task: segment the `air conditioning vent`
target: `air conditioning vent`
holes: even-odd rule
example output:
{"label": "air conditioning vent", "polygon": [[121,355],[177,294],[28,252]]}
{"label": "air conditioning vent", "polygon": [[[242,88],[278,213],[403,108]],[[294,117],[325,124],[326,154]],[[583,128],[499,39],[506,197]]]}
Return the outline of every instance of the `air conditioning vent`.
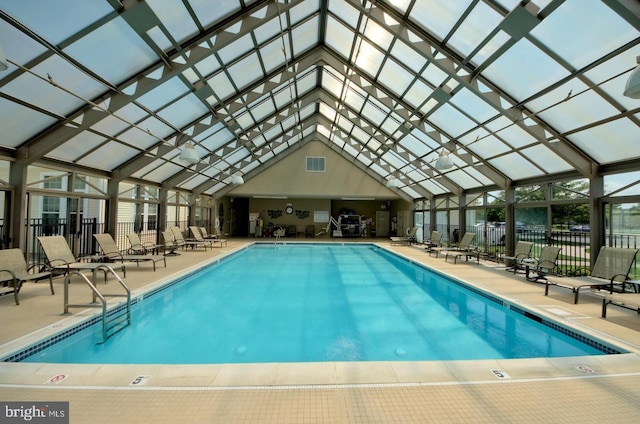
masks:
{"label": "air conditioning vent", "polygon": [[325,162],[326,158],[324,157],[306,157],[306,171],[309,172],[325,172]]}

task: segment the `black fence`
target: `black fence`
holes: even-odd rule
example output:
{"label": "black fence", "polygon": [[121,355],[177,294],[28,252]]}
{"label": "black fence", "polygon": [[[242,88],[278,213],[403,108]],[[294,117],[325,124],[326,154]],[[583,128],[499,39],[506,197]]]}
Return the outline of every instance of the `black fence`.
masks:
{"label": "black fence", "polygon": [[[535,243],[532,254],[536,258],[543,246],[548,245],[562,248],[558,261],[560,274],[569,276],[588,275],[590,271],[590,232],[585,232],[562,230],[554,230],[550,232],[544,229],[521,228],[516,230],[516,240],[526,241]],[[467,227],[466,231],[476,234],[473,244],[486,253],[489,260],[496,260],[505,254],[506,227],[502,226],[486,226],[481,224]],[[640,247],[640,229],[630,229],[634,232],[606,234],[605,239],[610,246],[636,249]],[[456,226],[439,225],[435,229],[443,234],[443,244],[450,245],[457,243],[462,235],[460,229]],[[640,268],[636,260],[630,273],[633,279],[640,277]],[[429,239],[429,234],[424,234],[425,239]]]}

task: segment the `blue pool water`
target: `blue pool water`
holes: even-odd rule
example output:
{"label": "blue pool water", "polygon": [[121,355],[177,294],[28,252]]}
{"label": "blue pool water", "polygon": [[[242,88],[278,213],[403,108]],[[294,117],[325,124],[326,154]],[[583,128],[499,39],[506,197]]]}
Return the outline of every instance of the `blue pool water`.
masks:
{"label": "blue pool water", "polygon": [[595,355],[603,352],[510,309],[437,273],[367,244],[288,244],[275,246],[271,244],[253,246],[195,273],[136,304],[133,309],[132,325],[102,344],[100,323],[80,332],[26,359],[31,362],[76,363],[152,363],[171,364],[336,361],[436,360],[520,358]]}

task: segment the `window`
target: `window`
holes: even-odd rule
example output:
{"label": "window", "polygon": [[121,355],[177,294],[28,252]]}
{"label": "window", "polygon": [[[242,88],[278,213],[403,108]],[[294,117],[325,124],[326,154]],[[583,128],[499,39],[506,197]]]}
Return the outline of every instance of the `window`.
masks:
{"label": "window", "polygon": [[306,157],[306,171],[309,172],[325,172],[325,157]]}

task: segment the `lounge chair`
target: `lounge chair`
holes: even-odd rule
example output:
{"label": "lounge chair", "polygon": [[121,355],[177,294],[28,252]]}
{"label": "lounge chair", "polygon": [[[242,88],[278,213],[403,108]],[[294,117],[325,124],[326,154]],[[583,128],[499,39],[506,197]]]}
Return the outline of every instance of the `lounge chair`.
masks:
{"label": "lounge chair", "polygon": [[[602,317],[606,319],[608,305],[612,305],[620,307],[634,311],[640,315],[640,293],[633,292],[631,293],[612,293],[606,294],[603,300],[602,305]],[[636,286],[636,292],[638,289]]]}
{"label": "lounge chair", "polygon": [[185,248],[190,247],[194,249],[197,247],[202,246],[206,251],[208,243],[205,241],[200,241],[193,239],[185,239],[183,235],[182,231],[179,227],[175,226],[170,228],[170,230],[176,243],[181,247]]}
{"label": "lounge chair", "polygon": [[223,239],[213,238],[205,239],[201,233],[199,227],[195,226],[190,226],[189,228],[191,233],[196,241],[204,243],[208,243],[211,248],[215,244],[219,244],[221,248],[224,243],[225,247],[227,244],[227,240]]}
{"label": "lounge chair", "polygon": [[525,278],[529,281],[533,282],[546,279],[546,275],[554,273],[557,266],[557,259],[561,250],[561,248],[553,246],[544,246],[542,249],[538,258],[533,258],[531,257],[520,260],[514,268],[514,274],[519,269],[523,269],[525,272]]}
{"label": "lounge chair", "polygon": [[518,241],[516,244],[513,256],[506,256],[508,255],[501,256],[502,261],[507,265],[507,262],[511,262],[513,266],[508,266],[504,269],[509,271],[512,270],[515,274],[518,269],[518,263],[521,261],[531,257],[530,255],[533,247],[533,243],[531,242]]}
{"label": "lounge chair", "polygon": [[165,256],[176,256],[181,254],[175,252],[182,246],[178,244],[171,230],[166,230],[161,232],[164,243],[162,246]]}
{"label": "lounge chair", "polygon": [[145,255],[149,253],[158,253],[159,249],[164,246],[149,242],[143,242],[138,234],[134,233],[131,233],[126,236],[131,246],[130,247],[128,253],[130,254]]}
{"label": "lounge chair", "polygon": [[401,237],[390,237],[390,242],[392,245],[397,244],[410,244],[416,241],[416,236],[418,228],[417,226],[411,229],[407,236]]}
{"label": "lounge chair", "polygon": [[27,281],[36,281],[41,279],[48,278],[50,286],[51,294],[54,295],[54,290],[52,282],[52,272],[42,272],[30,273],[21,249],[6,249],[0,251],[0,293],[4,294],[13,293],[16,305],[20,305],[18,295],[23,283]]}
{"label": "lounge chair", "polygon": [[553,285],[564,288],[572,289],[574,296],[574,304],[578,303],[579,290],[584,287],[595,288],[609,288],[612,293],[615,282],[622,284],[628,279],[628,274],[637,254],[638,249],[619,248],[603,246],[600,250],[593,268],[589,276],[581,277],[548,277],[545,281],[545,295],[548,295],[549,287]]}
{"label": "lounge chair", "polygon": [[443,234],[438,231],[432,231],[429,239],[424,241],[425,248],[430,254],[432,249],[437,248],[442,246],[442,235]]}
{"label": "lounge chair", "polygon": [[217,235],[215,234],[209,234],[206,228],[207,227],[199,227],[200,231],[200,232],[205,239],[212,239],[217,238]]}
{"label": "lounge chair", "polygon": [[471,244],[475,237],[475,233],[467,232],[463,236],[459,243],[457,245],[431,248],[430,253],[435,252],[437,258],[440,253],[451,254],[455,252],[462,253],[471,250]]}
{"label": "lounge chair", "polygon": [[[83,258],[91,262],[83,262],[76,258],[70,248],[66,240],[63,236],[40,236],[38,240],[45,254],[48,268],[53,272],[65,275],[72,271],[92,271],[95,283],[95,274],[97,270],[104,270],[105,264],[94,261],[101,259],[99,256],[95,256]],[[123,276],[126,277],[126,268],[124,264],[118,267],[123,272]],[[105,271],[105,282],[107,276]]]}
{"label": "lounge chair", "polygon": [[457,247],[450,249],[445,249],[445,262],[450,257],[454,258],[454,264],[457,263],[457,258],[464,257],[468,262],[469,258],[474,257],[479,264],[480,252],[477,247],[471,245],[476,234],[469,232],[464,234]]}
{"label": "lounge chair", "polygon": [[122,254],[119,250],[117,245],[111,235],[107,233],[95,234],[93,235],[99,245],[104,257],[111,261],[124,263],[125,261],[130,262],[135,262],[138,267],[140,262],[151,262],[153,266],[153,270],[156,271],[156,262],[163,261],[166,269],[166,259],[164,256],[154,255],[136,255]]}

